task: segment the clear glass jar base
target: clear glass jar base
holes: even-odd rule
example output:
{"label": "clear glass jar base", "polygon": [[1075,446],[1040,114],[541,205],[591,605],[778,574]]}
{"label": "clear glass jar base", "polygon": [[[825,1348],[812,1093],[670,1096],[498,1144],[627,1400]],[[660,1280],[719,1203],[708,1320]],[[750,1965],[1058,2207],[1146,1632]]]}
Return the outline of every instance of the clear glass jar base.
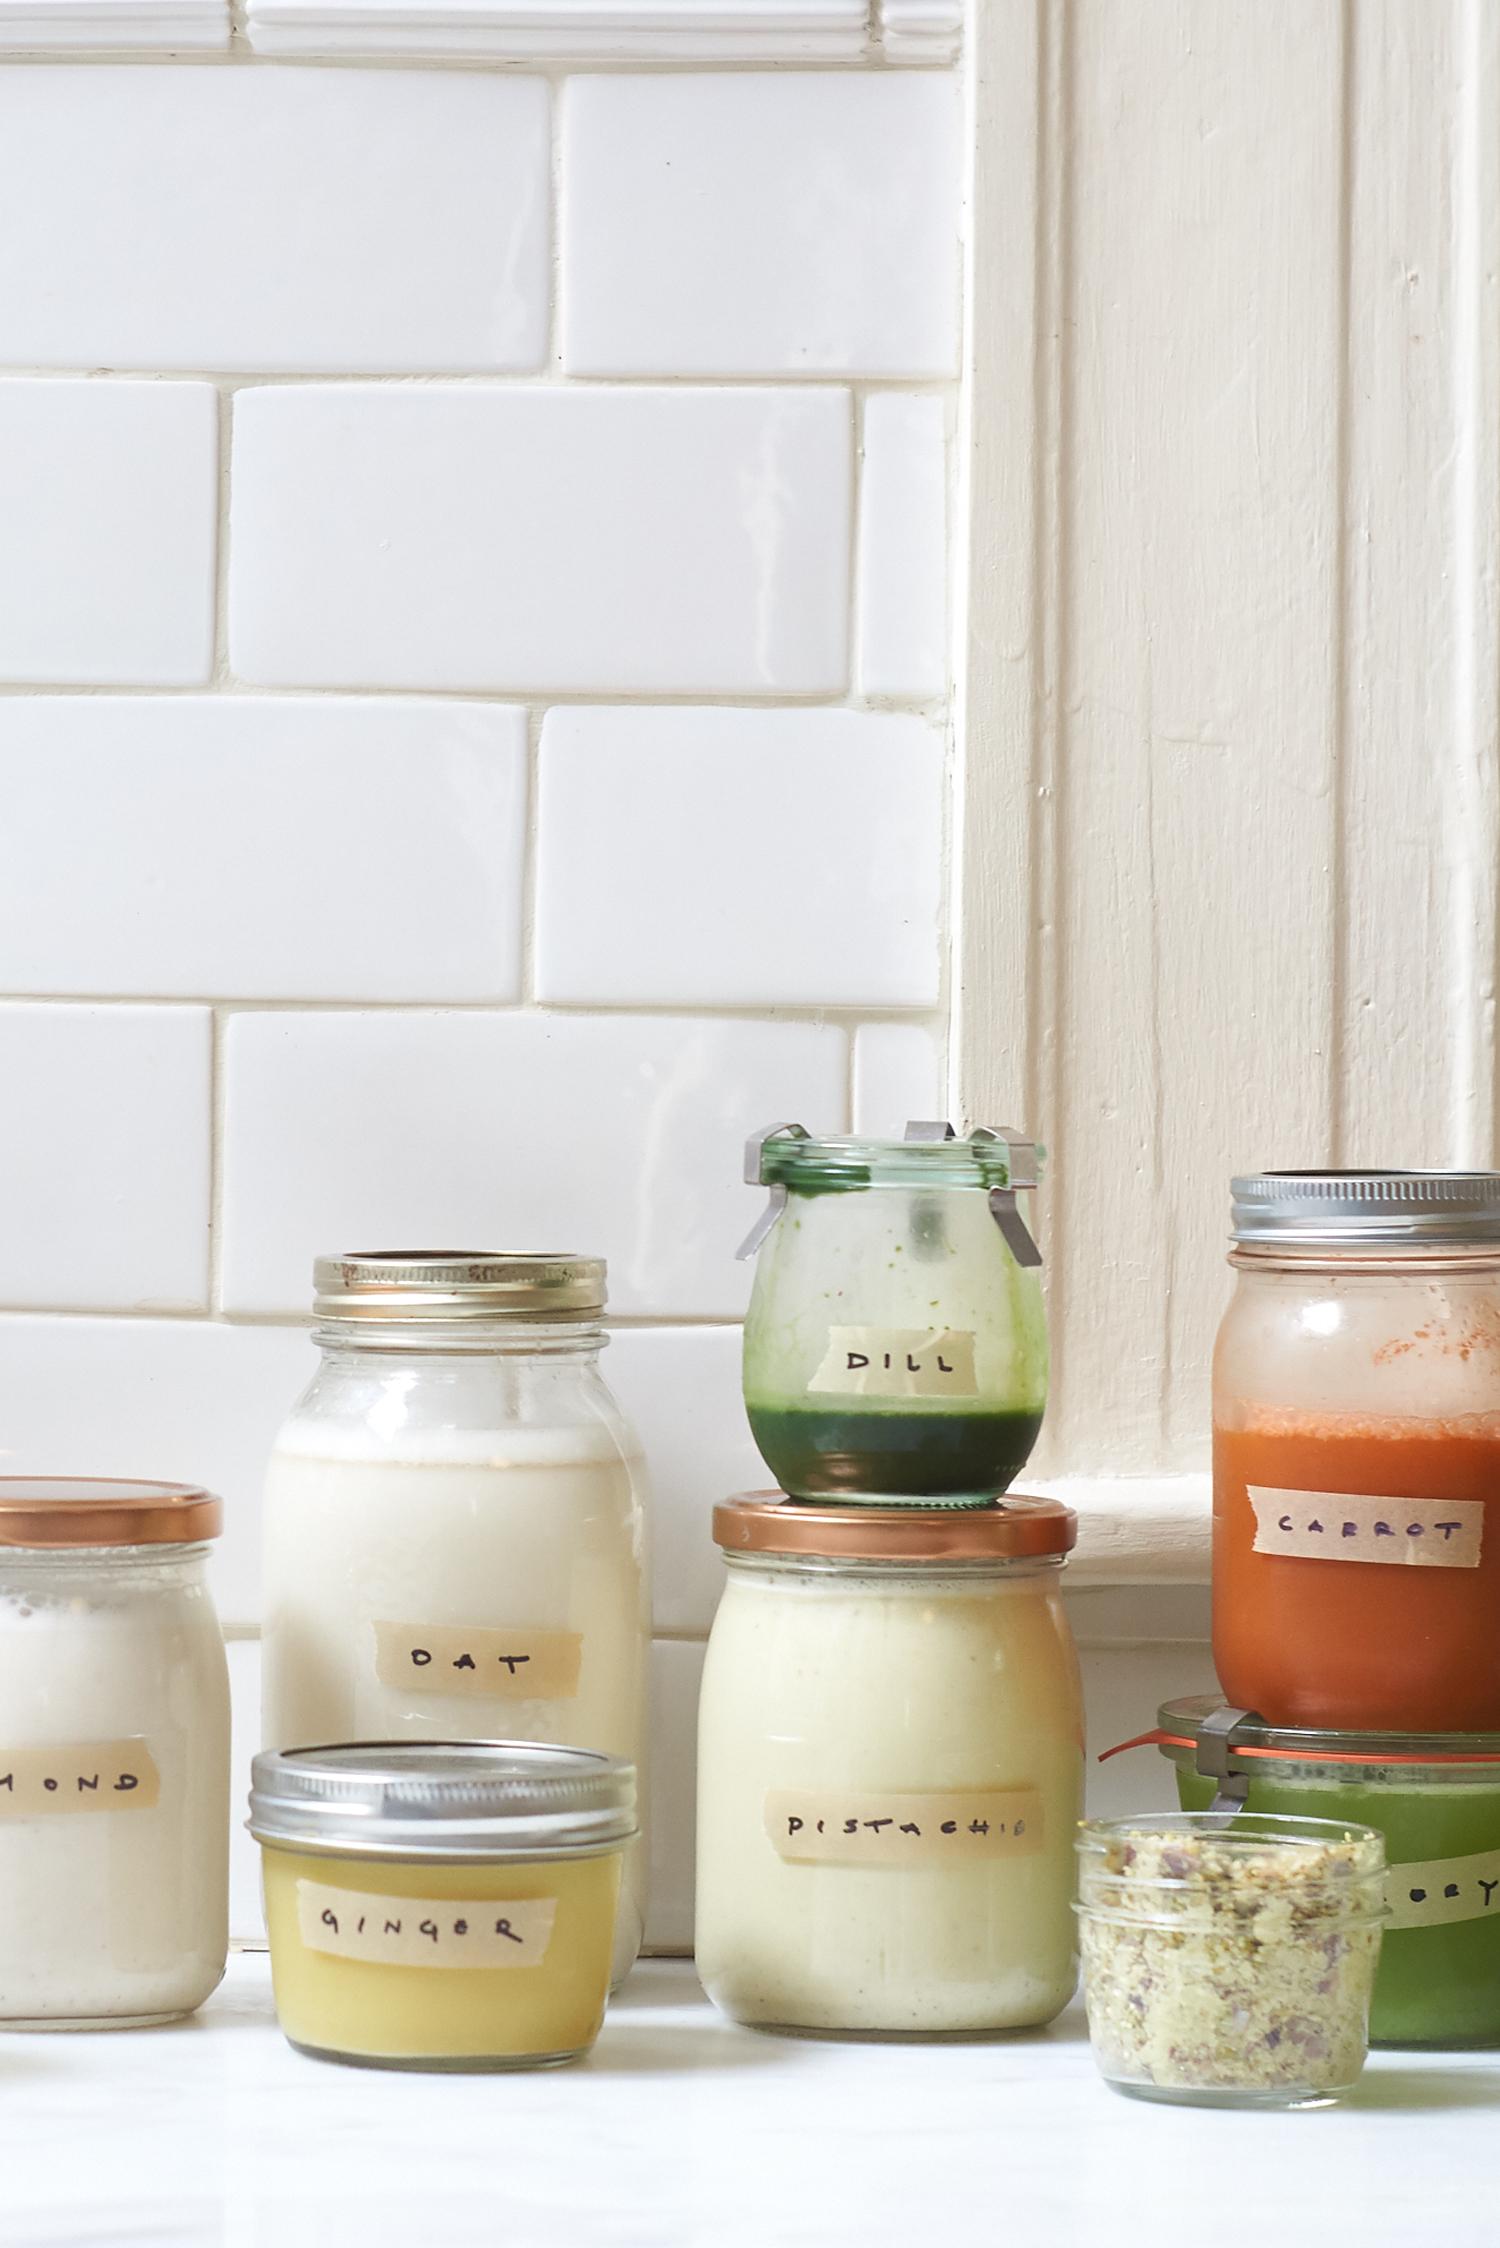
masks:
{"label": "clear glass jar base", "polygon": [[988,2043],[1021,2037],[1046,2025],[1060,2008],[1050,2013],[1022,2023],[944,2028],[862,2027],[835,2027],[753,2020],[741,2015],[731,2015],[738,2025],[763,2034],[809,2041],[862,2044],[891,2043],[910,2045]]}
{"label": "clear glass jar base", "polygon": [[1156,2103],[1191,2107],[1250,2110],[1295,2111],[1331,2106],[1346,2098],[1353,2087],[1321,2088],[1203,2088],[1128,2081],[1105,2075],[1104,2080],[1110,2089],[1126,2097]]}
{"label": "clear glass jar base", "polygon": [[165,2026],[189,2019],[197,2007],[179,2007],[168,2011],[124,2014],[36,2017],[0,2017],[0,2032],[49,2033],[129,2031]]}
{"label": "clear glass jar base", "polygon": [[482,2074],[507,2073],[563,2067],[584,2059],[589,2047],[544,2054],[489,2056],[439,2056],[356,2054],[333,2048],[323,2048],[288,2036],[287,2043],[302,2056],[335,2065],[386,2071],[455,2074]]}

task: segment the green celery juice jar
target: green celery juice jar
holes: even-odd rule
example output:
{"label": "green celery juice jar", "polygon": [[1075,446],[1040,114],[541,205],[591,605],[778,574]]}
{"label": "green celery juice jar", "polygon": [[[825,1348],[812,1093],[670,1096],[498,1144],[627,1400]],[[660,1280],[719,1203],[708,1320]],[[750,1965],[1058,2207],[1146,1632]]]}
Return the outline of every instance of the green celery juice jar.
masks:
{"label": "green celery juice jar", "polygon": [[[1388,1913],[1373,2000],[1371,2041],[1384,2045],[1450,2047],[1500,2045],[1500,1734],[1384,1735],[1271,1728],[1254,1717],[1242,1719],[1228,1736],[1229,1785],[1249,1783],[1244,1806],[1252,1812],[1342,1821],[1373,1827],[1386,1837]],[[1221,1783],[1203,1766],[1212,1763],[1220,1744],[1204,1742],[1203,1726],[1219,1707],[1212,1697],[1190,1697],[1163,1705],[1153,1739],[1173,1764],[1181,1807],[1192,1812],[1209,1808]]]}
{"label": "green celery juice jar", "polygon": [[980,1127],[961,1140],[943,1124],[910,1126],[904,1141],[812,1137],[796,1124],[775,1127],[750,1141],[745,1175],[771,1189],[771,1203],[741,1254],[759,1253],[744,1339],[744,1396],[752,1434],[777,1484],[795,1499],[883,1505],[973,1506],[990,1504],[1008,1488],[1032,1452],[1045,1405],[1048,1359],[1038,1252],[1017,1208],[1017,1192],[1036,1186],[1037,1150],[1017,1135]]}

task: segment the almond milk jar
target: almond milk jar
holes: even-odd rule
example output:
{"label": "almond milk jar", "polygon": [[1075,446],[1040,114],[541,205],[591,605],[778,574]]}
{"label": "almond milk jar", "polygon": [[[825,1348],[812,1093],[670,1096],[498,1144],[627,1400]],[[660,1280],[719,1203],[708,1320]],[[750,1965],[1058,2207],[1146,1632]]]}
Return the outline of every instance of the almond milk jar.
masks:
{"label": "almond milk jar", "polygon": [[707,1652],[700,1703],[696,1960],[707,1994],[732,2018],[761,2027],[803,2032],[930,2037],[1017,2028],[1051,2020],[1074,1991],[1073,1848],[1082,1790],[1082,1721],[1077,1660],[1059,1596],[1060,1568],[1077,1532],[1074,1514],[1055,1500],[1018,1498],[981,1511],[815,1507],[764,1492],[718,1506],[713,1526],[728,1572]]}
{"label": "almond milk jar", "polygon": [[746,1181],[770,1187],[770,1204],[740,1254],[759,1253],[744,1342],[744,1395],[752,1434],[777,1483],[795,1498],[881,1505],[979,1506],[1005,1491],[1027,1460],[1039,1429],[1046,1395],[1047,1347],[1037,1250],[1015,1199],[1037,1182],[1037,1149],[1014,1134],[982,1127],[959,1140],[947,1124],[910,1124],[902,1141],[810,1137],[799,1125],[783,1124],[756,1135],[747,1148]]}
{"label": "almond milk jar", "polygon": [[205,1574],[209,1543],[221,1529],[221,1502],[198,1487],[123,1481],[2,1478],[0,1482],[0,2029],[144,2027],[192,2012],[211,1994],[223,1974],[227,1951],[230,1713],[225,1650]]}
{"label": "almond milk jar", "polygon": [[[314,1330],[322,1365],[277,1438],[267,1475],[265,1544],[264,1735],[268,1749],[360,1741],[509,1739],[580,1747],[644,1764],[649,1594],[644,1470],[637,1441],[598,1371],[606,1281],[603,1260],[572,1256],[397,1252],[318,1259]],[[614,1959],[617,1978],[636,1957],[645,1902],[642,1844],[627,1853]]]}

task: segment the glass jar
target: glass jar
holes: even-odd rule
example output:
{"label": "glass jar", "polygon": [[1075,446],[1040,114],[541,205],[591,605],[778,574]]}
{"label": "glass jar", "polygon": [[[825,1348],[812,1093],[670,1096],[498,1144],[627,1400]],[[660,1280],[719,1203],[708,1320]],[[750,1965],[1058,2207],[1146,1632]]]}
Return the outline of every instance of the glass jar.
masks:
{"label": "glass jar", "polygon": [[984,1505],[1008,1487],[1031,1453],[1046,1402],[1047,1346],[1037,1252],[1016,1207],[1016,1191],[1036,1185],[1036,1152],[1030,1143],[983,1128],[958,1141],[947,1126],[911,1126],[910,1133],[949,1134],[902,1140],[814,1139],[793,1124],[756,1136],[747,1153],[747,1178],[771,1186],[771,1206],[741,1253],[760,1250],[744,1336],[744,1395],[752,1434],[777,1482],[793,1497],[891,1505]]}
{"label": "glass jar", "polygon": [[[637,1441],[598,1371],[606,1269],[597,1258],[396,1251],[318,1260],[315,1328],[322,1365],[275,1441],[265,1490],[264,1737],[268,1747],[368,1740],[519,1739],[578,1744],[644,1765],[650,1620],[645,1475]],[[645,1907],[645,1852],[636,1844],[626,1864],[615,1965],[622,1976],[638,1952]]]}
{"label": "glass jar", "polygon": [[172,2020],[201,2006],[224,1974],[228,1936],[229,1697],[225,1654],[205,1571],[209,1542],[221,1530],[221,1502],[199,1488],[140,1482],[3,1478],[0,1485],[0,2023],[7,2028],[134,2027]]}
{"label": "glass jar", "polygon": [[313,2057],[404,2069],[489,2070],[558,2065],[579,2058],[594,2044],[606,2008],[623,1849],[636,1832],[633,1770],[621,1760],[568,1748],[490,1743],[364,1744],[260,1755],[254,1760],[250,1828],[260,1844],[276,2013],[290,2043]]}
{"label": "glass jar", "polygon": [[1368,2015],[1385,1911],[1382,1837],[1364,1826],[1225,1811],[1088,1822],[1079,1836],[1079,1901],[1086,2008],[1095,2059],[1107,2082],[1127,2094],[1189,2105],[1290,2108],[1327,2105],[1351,2089],[1366,2061]]}
{"label": "glass jar", "polygon": [[1500,1735],[1375,1735],[1273,1728],[1243,1715],[1224,1736],[1204,1735],[1220,1707],[1213,1697],[1189,1697],[1162,1705],[1156,1730],[1140,1739],[1158,1744],[1174,1766],[1180,1803],[1186,1811],[1208,1810],[1221,1786],[1220,1764],[1252,1812],[1368,1825],[1384,1836],[1387,1863],[1387,1917],[1369,2031],[1376,2044],[1446,2047],[1500,2044]]}
{"label": "glass jar", "polygon": [[1071,1906],[1073,1830],[1081,1807],[1082,1719],[1077,1661],[1058,1591],[1060,1565],[1077,1532],[1074,1514],[1053,1500],[1020,1499],[980,1512],[813,1508],[774,1493],[741,1498],[715,1508],[715,1537],[726,1553],[727,1579],[707,1651],[700,1702],[696,1960],[708,1996],[738,2021],[783,2030],[928,2037],[1012,2028],[1049,2021],[1073,1994],[1076,1960]]}
{"label": "glass jar", "polygon": [[1214,1364],[1213,1640],[1216,1669],[1227,1700],[1278,1725],[1405,1732],[1500,1730],[1500,1174],[1272,1173],[1233,1182],[1236,1289],[1220,1330]]}

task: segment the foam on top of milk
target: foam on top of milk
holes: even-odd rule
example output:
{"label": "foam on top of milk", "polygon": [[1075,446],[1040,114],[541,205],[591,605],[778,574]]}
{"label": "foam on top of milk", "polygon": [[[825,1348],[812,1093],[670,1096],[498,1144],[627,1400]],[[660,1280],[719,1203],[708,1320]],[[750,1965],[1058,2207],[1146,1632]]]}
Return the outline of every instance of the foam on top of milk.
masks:
{"label": "foam on top of milk", "polygon": [[516,1424],[478,1429],[416,1427],[387,1429],[368,1422],[356,1423],[294,1415],[283,1427],[273,1449],[277,1457],[388,1466],[491,1468],[496,1471],[611,1466],[639,1467],[641,1463],[633,1438],[606,1423],[558,1426]]}

